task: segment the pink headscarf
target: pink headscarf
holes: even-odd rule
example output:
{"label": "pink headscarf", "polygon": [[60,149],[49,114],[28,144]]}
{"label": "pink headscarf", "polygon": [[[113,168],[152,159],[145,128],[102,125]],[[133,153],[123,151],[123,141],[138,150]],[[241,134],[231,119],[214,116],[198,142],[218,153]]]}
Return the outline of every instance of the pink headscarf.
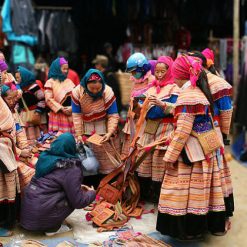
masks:
{"label": "pink headscarf", "polygon": [[64,57],[60,57],[59,62],[60,66],[62,66],[64,64],[68,64],[68,62]]}
{"label": "pink headscarf", "polygon": [[208,68],[212,65],[214,64],[214,52],[208,48],[204,49],[201,53],[206,57],[207,61],[207,68]]}
{"label": "pink headscarf", "polygon": [[152,87],[153,85],[154,87],[155,85],[157,94],[159,94],[161,89],[161,87],[165,86],[169,84],[173,84],[174,82],[173,77],[171,71],[173,63],[173,59],[171,57],[167,56],[160,56],[157,61],[155,66],[155,68],[158,63],[162,63],[169,67],[168,68],[168,69],[165,75],[165,76],[162,81],[159,81],[155,79],[152,83]]}
{"label": "pink headscarf", "polygon": [[177,57],[173,64],[172,69],[172,76],[177,79],[183,80],[187,80],[187,79],[191,81],[191,85],[195,87],[201,71],[202,71],[202,62],[200,58],[190,56],[186,55],[182,55],[178,57]]}

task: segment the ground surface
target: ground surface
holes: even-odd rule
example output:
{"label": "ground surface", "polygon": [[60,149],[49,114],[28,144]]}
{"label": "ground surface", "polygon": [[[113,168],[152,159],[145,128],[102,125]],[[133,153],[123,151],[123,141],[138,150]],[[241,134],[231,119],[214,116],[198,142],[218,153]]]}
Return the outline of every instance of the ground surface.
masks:
{"label": "ground surface", "polygon": [[[221,237],[207,236],[203,242],[195,243],[185,243],[170,242],[175,246],[199,246],[204,247],[209,246],[216,247],[241,247],[247,246],[247,168],[239,164],[237,161],[234,160],[230,162],[230,166],[232,174],[232,178],[234,187],[235,209],[234,217],[232,219],[232,228],[226,236]],[[68,219],[68,222],[74,227],[73,232],[62,234],[55,237],[73,237],[73,236],[81,242],[86,241],[90,241],[94,239],[107,239],[107,235],[97,235],[96,230],[91,227],[90,223],[86,223],[84,219],[84,212],[76,210]],[[153,232],[155,228],[156,214],[150,214],[144,216],[142,220],[132,220],[130,223],[133,227],[135,231],[141,231],[139,232],[149,233]],[[25,231],[18,227],[17,226],[14,232],[14,238],[20,234],[24,234],[25,239],[32,239],[43,240],[48,238],[41,233],[39,234],[35,234]],[[12,240],[13,238],[0,238],[0,240],[4,245]],[[159,236],[159,234],[154,234],[155,236]],[[153,205],[149,205],[149,207],[153,207]],[[89,237],[90,235],[95,237]]]}

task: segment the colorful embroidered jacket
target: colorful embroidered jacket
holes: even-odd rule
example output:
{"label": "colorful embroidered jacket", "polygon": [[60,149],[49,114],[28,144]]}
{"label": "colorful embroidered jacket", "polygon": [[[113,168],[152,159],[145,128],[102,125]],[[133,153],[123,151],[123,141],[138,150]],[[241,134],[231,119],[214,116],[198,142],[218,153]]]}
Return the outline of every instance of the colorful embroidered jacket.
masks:
{"label": "colorful embroidered jacket", "polygon": [[[15,156],[13,152],[13,148],[11,139],[10,138],[6,138],[1,135],[0,142],[0,158],[8,170],[10,172],[11,172],[17,169],[17,164]],[[13,117],[11,112],[9,108],[2,98],[1,96],[0,99],[0,107],[1,111],[0,120],[0,135],[2,131],[3,132],[6,132],[10,134],[13,138],[15,135],[15,125]]]}
{"label": "colorful embroidered jacket", "polygon": [[[174,115],[177,120],[176,124],[176,128],[173,134],[172,139],[167,149],[164,159],[167,162],[175,163],[179,158],[184,147],[188,158],[191,162],[195,162],[200,161],[206,159],[198,139],[191,135],[192,129],[198,133],[206,132],[212,129],[212,121],[210,120],[209,109],[209,103],[207,99],[201,90],[197,87],[192,87],[189,83],[189,86],[181,91],[177,99],[175,111]],[[215,155],[213,152],[210,156]]]}
{"label": "colorful embroidered jacket", "polygon": [[[158,94],[156,91],[156,87],[152,87],[147,90],[145,94],[146,96],[153,95],[159,99],[167,103],[166,107],[164,109],[158,106],[150,106],[146,116],[146,122],[142,124],[144,124],[144,132],[138,141],[138,145],[144,146],[150,143],[155,140],[159,140],[161,138],[165,136],[169,136],[172,131],[173,131],[174,127],[174,121],[173,112],[177,98],[179,94],[180,90],[176,84],[169,84],[161,88],[161,90]],[[151,123],[154,123],[157,122],[157,129],[154,134],[151,134],[146,131],[146,126]],[[166,146],[157,146],[156,149],[166,149]]]}
{"label": "colorful embroidered jacket", "polygon": [[16,130],[14,138],[16,145],[16,150],[17,156],[20,156],[22,149],[28,148],[28,144],[27,137],[25,131],[24,127],[23,129],[23,124],[21,119],[20,116],[16,110],[13,114],[13,117],[15,121],[15,128]]}
{"label": "colorful embroidered jacket", "polygon": [[[130,108],[132,108],[131,105],[133,105],[133,98],[141,95],[145,93],[149,88],[151,83],[155,78],[151,73],[151,71],[149,71],[144,77],[144,78],[137,80],[132,77],[131,78],[134,84],[131,92],[130,105],[130,107],[128,111],[127,118],[125,125],[122,131],[127,134],[130,134],[130,121],[129,117],[134,114],[139,115]],[[136,119],[139,117],[135,118],[135,123],[136,121]],[[142,132],[141,130],[140,135]]]}
{"label": "colorful embroidered jacket", "polygon": [[[45,112],[45,106],[46,108],[45,101],[45,97],[44,93],[38,84],[34,83],[33,84],[23,90],[23,92],[22,96],[29,110],[34,110],[38,112],[43,113]],[[20,107],[25,110],[24,107],[22,100],[20,100],[19,103]]]}
{"label": "colorful embroidered jacket", "polygon": [[213,98],[214,102],[214,120],[217,120],[220,127],[222,133],[227,134],[225,135],[229,134],[232,115],[233,108],[232,107],[231,100],[232,90],[232,86],[222,78],[213,74],[209,72],[207,72],[208,81]]}
{"label": "colorful embroidered jacket", "polygon": [[94,99],[86,93],[81,85],[77,85],[74,89],[72,93],[72,112],[73,120],[76,136],[80,136],[84,134],[86,135],[90,135],[95,132],[98,134],[104,134],[109,133],[113,134],[117,129],[119,118],[117,106],[116,99],[112,90],[107,84],[102,97],[98,99]]}
{"label": "colorful embroidered jacket", "polygon": [[73,82],[69,79],[67,79],[62,82],[58,81],[60,80],[49,79],[45,84],[45,99],[47,104],[51,110],[55,113],[56,113],[61,110],[63,106],[71,106],[71,97],[72,91],[75,86]]}

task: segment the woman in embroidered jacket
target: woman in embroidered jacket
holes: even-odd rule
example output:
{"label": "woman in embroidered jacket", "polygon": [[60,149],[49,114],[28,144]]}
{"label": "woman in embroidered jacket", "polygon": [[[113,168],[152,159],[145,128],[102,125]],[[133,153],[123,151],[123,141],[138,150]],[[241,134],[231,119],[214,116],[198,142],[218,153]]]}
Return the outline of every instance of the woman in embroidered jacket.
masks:
{"label": "woman in embroidered jacket", "polygon": [[[30,144],[34,144],[35,140],[40,136],[40,132],[41,130],[45,132],[48,130],[46,126],[47,122],[45,110],[45,100],[44,93],[36,82],[34,74],[30,71],[22,66],[18,66],[17,71],[15,75],[17,81],[23,92],[21,101],[19,99],[19,105],[21,109],[20,116],[25,127],[27,137]],[[29,111],[33,111],[37,119],[41,121],[39,125],[35,125],[26,121],[27,113],[24,103],[28,107]]]}
{"label": "woman in embroidered jacket", "polygon": [[[210,115],[213,111],[213,101],[208,84],[206,75],[202,68],[200,59],[184,55],[177,58],[173,64],[172,69],[172,73],[175,83],[182,89],[178,97],[174,114],[177,120],[176,127],[171,140],[164,157],[166,164],[166,168],[161,191],[158,209],[157,230],[166,235],[186,240],[201,238],[204,233],[209,231],[213,234],[217,234],[225,232],[227,214],[225,205],[221,179],[221,173],[215,151],[205,155],[197,138],[192,135],[192,130],[198,133],[208,133],[213,127]],[[217,133],[214,137],[218,140]]]}
{"label": "woman in embroidered jacket", "polygon": [[[146,58],[142,53],[135,53],[131,55],[127,61],[126,67],[126,71],[132,74],[130,78],[133,83],[133,87],[131,92],[130,105],[128,112],[127,117],[126,123],[122,131],[124,132],[122,152],[122,156],[124,157],[128,156],[131,139],[131,122],[133,119],[135,125],[139,116],[140,111],[138,106],[137,108],[138,100],[138,96],[142,95],[147,91],[149,87],[151,82],[155,79],[151,71],[151,65]],[[143,131],[140,131],[139,135],[141,136]]]}
{"label": "woman in embroidered jacket", "polygon": [[0,120],[0,175],[0,237],[10,236],[13,233],[9,230],[14,226],[19,208],[20,192],[19,177],[18,179],[17,168],[18,166],[16,161],[15,152],[15,147],[14,143],[13,136],[15,136],[15,125],[13,117],[11,112],[6,104],[0,96],[0,107],[1,111]]}
{"label": "woman in embroidered jacket", "polygon": [[[174,104],[179,93],[179,87],[175,84],[171,74],[171,70],[173,62],[172,58],[167,56],[160,56],[154,66],[154,71],[155,79],[151,84],[150,88],[143,94],[149,98],[150,105],[146,117],[146,121],[144,124],[144,131],[137,143],[142,147],[156,140],[158,140],[165,136],[169,136],[173,129],[173,121],[174,123],[173,114]],[[165,165],[163,159],[167,146],[157,146],[154,153],[148,155],[142,164],[138,167],[138,175],[142,185],[141,188],[141,196],[148,200],[152,199],[154,202],[158,202],[161,184],[164,175]],[[151,180],[153,181],[151,187]]]}
{"label": "woman in embroidered jacket", "polygon": [[11,90],[17,90],[18,94],[17,95],[18,100],[22,95],[22,91],[17,83],[17,82],[12,74],[7,72],[8,68],[8,65],[6,63],[4,54],[0,51],[0,69],[2,72],[2,76],[3,84],[4,84],[10,87]]}
{"label": "woman in embroidered jacket", "polygon": [[46,103],[51,110],[49,114],[49,131],[54,131],[67,132],[74,133],[74,130],[72,116],[71,97],[71,93],[74,87],[74,83],[69,79],[67,77],[69,66],[68,68],[68,63],[62,56],[53,61],[50,67],[48,75],[48,80],[45,84],[45,97]]}
{"label": "woman in embroidered jacket", "polygon": [[11,111],[15,122],[15,129],[16,131],[14,136],[13,137],[14,140],[16,145],[16,155],[18,166],[18,174],[20,182],[21,191],[23,191],[24,187],[31,181],[31,179],[35,172],[34,168],[28,166],[28,163],[26,164],[18,159],[21,157],[23,158],[27,158],[31,156],[31,151],[30,151],[25,130],[22,126],[21,120],[19,115],[15,107],[16,105],[16,97],[18,93],[16,90],[12,91],[8,86],[4,85],[3,84],[1,95]]}
{"label": "woman in embroidered jacket", "polygon": [[109,144],[110,138],[114,136],[113,142],[115,149],[119,151],[119,140],[115,137],[119,119],[118,108],[117,110],[116,99],[112,90],[105,82],[103,74],[99,70],[93,69],[89,69],[81,81],[80,85],[76,86],[72,93],[72,103],[73,121],[77,138],[80,139],[83,135],[87,137],[95,133],[103,136],[102,146],[92,145],[92,147],[96,157],[100,163],[100,167],[99,172],[102,174],[107,174],[114,170],[115,166],[111,162],[103,149],[115,156],[116,152],[113,147]]}
{"label": "woman in embroidered jacket", "polygon": [[[192,55],[201,58],[203,67],[207,75],[209,85],[211,93],[213,98],[214,104],[214,118],[213,116],[215,126],[221,140],[222,140],[222,144],[229,144],[227,139],[227,135],[229,134],[233,109],[231,101],[232,90],[232,86],[219,75],[214,66],[214,54],[212,50],[207,48],[201,52],[203,53],[197,52],[192,53]],[[224,150],[223,148],[217,152],[217,156],[220,163],[225,204],[227,213],[229,217],[233,215],[234,207],[233,188],[231,178],[231,174],[229,166],[224,155]],[[229,228],[230,226],[230,221],[228,220]]]}

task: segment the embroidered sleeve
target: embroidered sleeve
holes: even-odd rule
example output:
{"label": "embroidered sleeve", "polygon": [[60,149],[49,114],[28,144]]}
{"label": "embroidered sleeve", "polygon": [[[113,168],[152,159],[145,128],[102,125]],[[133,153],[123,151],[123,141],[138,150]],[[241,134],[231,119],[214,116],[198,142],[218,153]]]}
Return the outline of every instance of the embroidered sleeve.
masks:
{"label": "embroidered sleeve", "polygon": [[229,134],[230,130],[232,115],[233,110],[231,108],[230,110],[220,111],[220,116],[219,114],[220,120],[220,126],[222,133],[226,134],[227,135]]}
{"label": "embroidered sleeve", "polygon": [[167,162],[175,163],[177,160],[189,136],[192,130],[193,124],[195,117],[194,115],[188,114],[181,114],[178,116],[177,123],[177,127],[174,132],[173,137],[169,145],[165,155],[164,157],[164,161]]}
{"label": "embroidered sleeve", "polygon": [[111,106],[107,109],[107,114],[114,114],[118,113],[118,110],[116,101],[115,99]]}
{"label": "embroidered sleeve", "polygon": [[109,114],[108,117],[107,128],[107,132],[112,134],[117,130],[119,119],[120,118],[118,113],[114,113],[116,114]]}
{"label": "embroidered sleeve", "polygon": [[54,99],[53,90],[52,86],[50,81],[48,80],[45,85],[45,99],[46,103],[51,110],[56,113],[60,110],[62,109],[62,105],[59,103]]}
{"label": "embroidered sleeve", "polygon": [[78,136],[82,136],[84,131],[83,130],[83,122],[81,108],[79,100],[79,94],[78,85],[72,92],[72,114],[73,122],[75,130],[75,135]]}
{"label": "embroidered sleeve", "polygon": [[22,155],[21,154],[22,149],[24,149],[28,147],[28,143],[26,134],[24,129],[18,124],[16,124],[16,151],[18,156]]}
{"label": "embroidered sleeve", "polygon": [[227,134],[229,134],[231,122],[232,114],[232,106],[231,99],[229,96],[225,96],[215,101],[215,104],[219,112],[220,124],[221,129],[222,133]]}

